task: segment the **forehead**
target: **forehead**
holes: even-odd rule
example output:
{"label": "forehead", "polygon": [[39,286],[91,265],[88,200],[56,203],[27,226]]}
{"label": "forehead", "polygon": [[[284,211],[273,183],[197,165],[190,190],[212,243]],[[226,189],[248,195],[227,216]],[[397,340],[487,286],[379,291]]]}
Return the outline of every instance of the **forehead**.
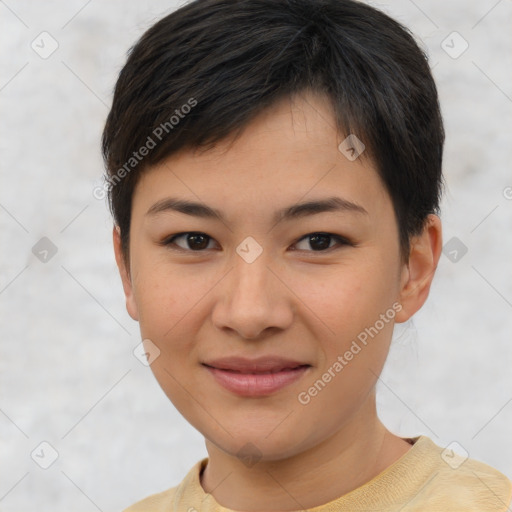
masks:
{"label": "forehead", "polygon": [[182,150],[144,172],[136,188],[134,202],[134,214],[144,214],[157,202],[171,196],[204,203],[218,210],[223,210],[230,206],[234,208],[231,216],[235,216],[242,210],[251,211],[254,217],[265,215],[271,205],[273,212],[294,202],[337,196],[380,214],[390,206],[390,200],[371,159],[364,156],[353,159],[340,144],[347,136],[338,132],[330,102],[326,97],[309,93],[292,98],[283,99],[259,115],[245,127],[238,138],[224,141],[209,150]]}

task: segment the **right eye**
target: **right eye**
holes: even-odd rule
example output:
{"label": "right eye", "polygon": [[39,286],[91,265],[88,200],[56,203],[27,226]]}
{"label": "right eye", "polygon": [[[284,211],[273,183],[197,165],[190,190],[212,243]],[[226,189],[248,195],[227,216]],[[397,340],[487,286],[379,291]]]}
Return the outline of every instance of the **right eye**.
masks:
{"label": "right eye", "polygon": [[[203,250],[208,248],[208,242],[214,240],[208,235],[201,232],[183,232],[185,233],[180,233],[167,238],[161,242],[161,244],[173,250],[193,252],[203,252]],[[182,240],[183,245],[176,243],[177,240]]]}

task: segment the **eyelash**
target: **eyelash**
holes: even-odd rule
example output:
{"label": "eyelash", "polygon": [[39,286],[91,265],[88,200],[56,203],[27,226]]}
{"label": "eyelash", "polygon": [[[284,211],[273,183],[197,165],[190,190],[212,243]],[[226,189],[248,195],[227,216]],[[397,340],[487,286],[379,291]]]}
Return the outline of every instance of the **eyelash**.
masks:
{"label": "eyelash", "polygon": [[[295,245],[303,240],[316,235],[323,235],[335,240],[338,242],[338,247],[334,246],[328,248],[324,250],[299,250],[299,251],[319,254],[323,253],[327,253],[334,249],[334,250],[342,248],[344,246],[354,246],[356,245],[346,238],[335,234],[324,232],[313,232],[305,235],[292,244]],[[158,244],[173,250],[181,252],[198,253],[205,252],[207,249],[194,250],[190,249],[185,249],[176,245],[174,241],[178,238],[187,235],[203,235],[208,238],[208,242],[214,239],[205,233],[192,231],[194,232],[182,232],[168,237]]]}

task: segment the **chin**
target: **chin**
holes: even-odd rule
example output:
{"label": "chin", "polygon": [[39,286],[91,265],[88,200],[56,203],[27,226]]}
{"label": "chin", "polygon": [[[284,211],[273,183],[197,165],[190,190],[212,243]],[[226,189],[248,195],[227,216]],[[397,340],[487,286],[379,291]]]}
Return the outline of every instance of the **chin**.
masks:
{"label": "chin", "polygon": [[225,433],[222,438],[205,435],[205,438],[219,449],[233,457],[237,458],[248,467],[258,462],[274,462],[284,460],[294,456],[308,448],[307,443],[301,438],[295,430],[295,435],[285,430],[278,432],[277,431],[275,422],[271,427],[267,428],[263,431],[256,431],[250,428],[245,429],[240,425],[237,433],[232,433],[233,437]]}

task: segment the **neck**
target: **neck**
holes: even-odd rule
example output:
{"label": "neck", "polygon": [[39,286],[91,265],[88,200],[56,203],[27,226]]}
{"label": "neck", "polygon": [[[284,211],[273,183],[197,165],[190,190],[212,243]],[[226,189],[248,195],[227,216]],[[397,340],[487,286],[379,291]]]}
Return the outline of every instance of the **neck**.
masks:
{"label": "neck", "polygon": [[389,432],[379,420],[376,413],[375,394],[374,392],[356,414],[330,437],[309,449],[282,460],[261,460],[250,468],[243,465],[237,457],[222,450],[208,440],[206,445],[209,456],[208,463],[201,477],[201,484],[206,493],[210,493],[220,505],[230,509],[251,512],[261,511],[274,512],[284,512],[307,509],[327,503],[351,491],[369,481],[385,469],[411,448],[407,442]]}

